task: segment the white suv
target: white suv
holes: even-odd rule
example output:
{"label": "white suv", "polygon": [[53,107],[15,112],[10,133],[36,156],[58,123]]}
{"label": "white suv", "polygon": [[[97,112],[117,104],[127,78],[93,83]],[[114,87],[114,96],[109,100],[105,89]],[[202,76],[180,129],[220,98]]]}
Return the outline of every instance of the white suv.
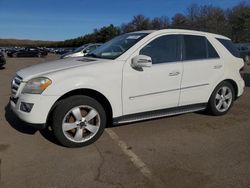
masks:
{"label": "white suv", "polygon": [[115,38],[101,46],[86,57],[61,60],[33,66],[18,71],[12,83],[12,94],[10,101],[12,109],[20,119],[32,124],[41,124],[51,127],[56,137],[63,146],[76,147],[88,145],[98,139],[107,125],[125,123],[208,109],[213,115],[223,115],[229,110],[235,100],[243,93],[244,85],[242,74],[244,64],[231,40],[223,36],[209,33],[185,30],[176,30],[168,29],[155,31],[143,31],[124,34]]}

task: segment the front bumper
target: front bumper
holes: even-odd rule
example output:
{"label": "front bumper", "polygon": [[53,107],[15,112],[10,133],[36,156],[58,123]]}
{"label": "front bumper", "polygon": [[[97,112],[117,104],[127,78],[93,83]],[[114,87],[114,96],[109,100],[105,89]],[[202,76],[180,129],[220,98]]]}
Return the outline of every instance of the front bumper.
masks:
{"label": "front bumper", "polygon": [[[11,98],[10,101],[10,105],[13,112],[22,120],[30,124],[46,124],[47,118],[50,111],[50,110],[55,103],[59,97],[57,96],[46,96],[42,95],[26,94],[22,94],[18,97],[20,98]],[[29,112],[25,112],[21,110],[20,111],[21,102],[30,103],[34,104],[32,110]]]}

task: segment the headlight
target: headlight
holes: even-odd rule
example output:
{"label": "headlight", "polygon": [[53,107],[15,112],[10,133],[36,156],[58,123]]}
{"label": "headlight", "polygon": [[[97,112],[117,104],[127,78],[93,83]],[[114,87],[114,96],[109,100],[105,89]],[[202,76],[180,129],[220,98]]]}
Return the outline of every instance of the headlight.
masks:
{"label": "headlight", "polygon": [[28,81],[25,86],[22,92],[22,93],[33,94],[41,94],[50,84],[51,86],[52,81],[48,78],[44,77],[38,77],[40,78],[35,78]]}

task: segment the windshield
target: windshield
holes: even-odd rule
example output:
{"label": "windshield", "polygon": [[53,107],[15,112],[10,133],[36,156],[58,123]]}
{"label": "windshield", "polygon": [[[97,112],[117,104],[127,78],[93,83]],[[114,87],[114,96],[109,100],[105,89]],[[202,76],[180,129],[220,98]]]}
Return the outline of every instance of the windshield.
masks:
{"label": "windshield", "polygon": [[114,59],[118,57],[125,52],[135,44],[148,34],[149,33],[128,33],[116,37],[113,39],[107,42],[86,56],[89,56],[99,58],[110,59]]}
{"label": "windshield", "polygon": [[84,45],[83,45],[75,49],[74,52],[79,52],[83,50],[83,49],[87,47],[87,44],[86,44]]}

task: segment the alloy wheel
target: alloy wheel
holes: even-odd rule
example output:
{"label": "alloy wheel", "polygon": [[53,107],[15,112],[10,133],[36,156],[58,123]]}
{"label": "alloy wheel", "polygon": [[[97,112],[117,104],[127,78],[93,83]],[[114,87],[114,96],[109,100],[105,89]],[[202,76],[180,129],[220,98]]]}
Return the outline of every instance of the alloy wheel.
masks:
{"label": "alloy wheel", "polygon": [[232,92],[230,88],[226,86],[224,86],[220,88],[217,92],[215,98],[215,104],[216,108],[219,112],[223,112],[227,111],[230,107],[232,103],[233,97],[233,96]]}
{"label": "alloy wheel", "polygon": [[98,131],[100,127],[101,122],[100,121],[100,116],[96,109],[90,106],[85,105],[81,105],[73,108],[66,114],[63,120],[62,125],[63,134],[65,135],[67,139],[71,140],[73,142],[80,143],[85,142],[89,140],[95,136]]}

